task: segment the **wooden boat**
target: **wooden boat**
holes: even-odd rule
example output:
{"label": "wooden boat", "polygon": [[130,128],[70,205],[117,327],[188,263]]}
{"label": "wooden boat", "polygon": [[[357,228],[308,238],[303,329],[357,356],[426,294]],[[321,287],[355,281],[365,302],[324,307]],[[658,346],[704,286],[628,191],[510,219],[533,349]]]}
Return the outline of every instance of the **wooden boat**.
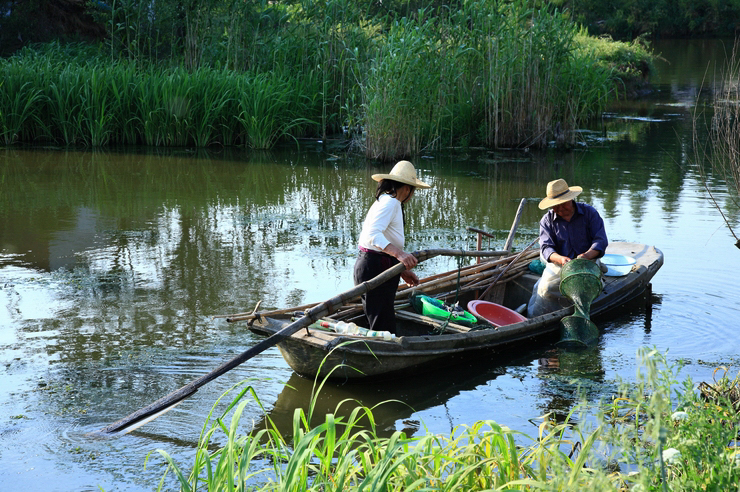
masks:
{"label": "wooden boat", "polygon": [[[571,306],[540,316],[504,326],[478,329],[443,322],[415,314],[406,301],[412,289],[401,286],[397,298],[397,325],[395,331],[398,337],[392,340],[346,335],[314,329],[302,329],[277,344],[283,356],[294,372],[307,377],[319,376],[340,379],[380,378],[422,371],[429,367],[451,364],[477,356],[491,356],[515,344],[530,343],[539,338],[556,336],[559,331],[559,320],[574,313]],[[527,265],[538,253],[535,249],[514,268],[509,268],[516,258],[485,261],[466,268],[466,284],[445,292],[450,286],[450,281],[459,275],[456,270],[424,279],[419,287],[424,293],[451,301],[457,298],[463,306],[486,291],[488,299],[515,310],[528,302],[534,285],[540,276],[528,272]],[[602,315],[645,293],[650,281],[663,264],[663,253],[653,246],[626,242],[615,242],[608,245],[607,253],[633,257],[635,262],[628,274],[621,276],[606,276],[604,289],[591,305],[591,317]],[[295,313],[279,311],[277,315],[251,320],[250,329],[257,334],[271,335],[288,325]],[[366,320],[356,305],[332,315],[335,320],[353,321],[360,325]],[[496,280],[500,280],[495,289],[488,288]],[[508,276],[500,277],[507,270]]]}

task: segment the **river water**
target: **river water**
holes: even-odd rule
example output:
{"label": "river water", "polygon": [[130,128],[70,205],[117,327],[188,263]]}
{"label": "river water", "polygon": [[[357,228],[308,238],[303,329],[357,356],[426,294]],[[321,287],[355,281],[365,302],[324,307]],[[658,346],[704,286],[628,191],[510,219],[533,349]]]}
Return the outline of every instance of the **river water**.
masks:
{"label": "river water", "polygon": [[[374,191],[370,175],[390,168],[306,141],[299,147],[261,153],[245,151],[135,150],[78,151],[53,148],[0,148],[0,367],[0,484],[4,490],[86,491],[100,490],[153,490],[164,470],[164,461],[151,451],[162,448],[189,469],[204,420],[221,393],[248,377],[263,406],[278,425],[290,420],[295,407],[306,405],[312,382],[293,375],[275,347],[208,385],[172,411],[131,434],[108,440],[87,435],[206,373],[258,341],[242,323],[229,324],[214,315],[281,307],[323,300],[351,287],[359,228]],[[474,237],[465,230],[468,225],[495,233],[491,247],[502,247],[521,197],[528,198],[515,245],[521,247],[537,236],[538,203],[549,180],[559,177],[584,188],[582,199],[602,211],[610,240],[648,243],[664,251],[666,263],[653,280],[652,295],[597,323],[603,332],[596,348],[579,354],[560,353],[549,346],[537,346],[508,356],[382,384],[329,385],[318,400],[321,411],[330,411],[346,397],[371,405],[392,398],[406,403],[381,406],[375,413],[382,434],[403,428],[410,434],[448,431],[484,418],[535,435],[534,418],[550,411],[563,416],[577,400],[580,387],[592,401],[611,396],[621,380],[635,381],[638,348],[653,346],[686,365],[682,374],[707,381],[719,364],[738,368],[740,345],[736,334],[740,295],[735,275],[740,252],[697,174],[691,142],[693,109],[712,111],[706,104],[711,79],[728,47],[715,40],[656,43],[655,49],[663,55],[653,95],[615,105],[595,127],[583,130],[580,148],[568,154],[458,150],[418,156],[413,162],[433,188],[418,192],[407,209],[407,248],[475,248]],[[455,268],[457,260],[433,259],[418,267],[424,275]],[[241,420],[245,431],[264,424],[256,403]],[[721,204],[731,202],[722,181],[714,176],[708,187]],[[728,217],[737,228],[737,210],[730,208]],[[170,476],[166,488],[177,486]]]}

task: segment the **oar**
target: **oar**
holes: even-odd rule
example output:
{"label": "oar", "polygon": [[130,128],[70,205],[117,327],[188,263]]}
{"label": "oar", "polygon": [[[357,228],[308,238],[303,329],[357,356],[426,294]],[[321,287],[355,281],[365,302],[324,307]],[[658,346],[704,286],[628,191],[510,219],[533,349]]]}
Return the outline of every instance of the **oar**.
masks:
{"label": "oar", "polygon": [[[261,341],[241,354],[194,381],[123,418],[103,428],[98,432],[106,434],[116,433],[125,434],[153,420],[173,408],[183,400],[197,391],[200,387],[213,380],[267,349],[273,346],[322,317],[330,314],[350,300],[371,290],[404,271],[406,267],[401,262],[372,279],[317,305],[306,311],[304,316],[267,338]],[[413,253],[417,258],[421,262],[436,256],[492,256],[501,255],[500,251],[471,251],[439,249],[417,251]]]}

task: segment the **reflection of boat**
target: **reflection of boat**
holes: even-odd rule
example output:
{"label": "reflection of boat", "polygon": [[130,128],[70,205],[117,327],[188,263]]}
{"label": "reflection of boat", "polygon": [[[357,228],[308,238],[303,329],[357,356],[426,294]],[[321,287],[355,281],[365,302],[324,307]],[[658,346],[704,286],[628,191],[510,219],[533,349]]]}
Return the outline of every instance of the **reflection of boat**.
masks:
{"label": "reflection of boat", "polygon": [[[374,383],[345,385],[328,382],[324,383],[314,401],[312,427],[316,427],[325,421],[328,413],[346,422],[359,404],[372,410],[373,424],[379,436],[389,436],[398,429],[399,422],[407,436],[413,435],[421,426],[421,422],[412,419],[414,415],[427,409],[445,404],[459,394],[471,391],[505,373],[505,368],[500,365],[501,361],[477,361],[456,366],[455,371],[434,371],[414,377],[408,377]],[[273,406],[264,418],[255,423],[254,432],[270,426],[266,419],[286,438],[292,437],[295,410],[300,409],[308,416],[314,387],[314,379],[305,378],[293,373],[279,394]],[[365,428],[370,425],[369,421],[361,419],[357,424]],[[510,363],[517,359],[507,358],[505,362]],[[531,360],[527,359],[522,363],[529,364]],[[435,384],[429,384],[431,379]]]}
{"label": "reflection of boat", "polygon": [[[301,330],[277,345],[288,364],[299,374],[310,376],[317,374],[343,379],[382,377],[419,371],[430,364],[437,365],[455,363],[473,356],[485,354],[490,355],[515,344],[532,343],[533,338],[550,336],[559,330],[559,322],[563,317],[573,314],[574,308],[570,306],[547,314],[509,325],[485,329],[473,329],[416,315],[407,308],[397,309],[397,338],[390,341],[343,335],[315,330]],[[606,277],[603,291],[591,304],[591,316],[598,316],[640,295],[663,264],[663,253],[654,247],[635,243],[617,242],[609,245],[606,252],[633,257],[635,262],[628,274],[620,277]],[[513,309],[528,301],[534,284],[539,276],[525,274],[514,277],[503,283],[503,305]],[[289,315],[279,315],[252,324],[250,329],[260,334],[271,335],[290,323]],[[475,297],[476,290],[468,290],[458,293],[462,306]],[[476,284],[476,289],[487,290],[485,284]],[[357,324],[362,324],[364,318],[356,318]],[[454,291],[445,300],[449,300],[456,295]]]}

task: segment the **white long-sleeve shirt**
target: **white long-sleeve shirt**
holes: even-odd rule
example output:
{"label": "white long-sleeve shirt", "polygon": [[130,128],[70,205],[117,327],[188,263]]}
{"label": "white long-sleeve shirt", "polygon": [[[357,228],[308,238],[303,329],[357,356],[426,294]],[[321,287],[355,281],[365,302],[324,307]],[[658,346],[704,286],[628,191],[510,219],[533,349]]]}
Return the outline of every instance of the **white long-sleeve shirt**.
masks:
{"label": "white long-sleeve shirt", "polygon": [[370,250],[382,251],[390,242],[403,251],[405,245],[402,210],[400,201],[388,194],[382,194],[373,204],[368,211],[358,242],[359,246]]}

